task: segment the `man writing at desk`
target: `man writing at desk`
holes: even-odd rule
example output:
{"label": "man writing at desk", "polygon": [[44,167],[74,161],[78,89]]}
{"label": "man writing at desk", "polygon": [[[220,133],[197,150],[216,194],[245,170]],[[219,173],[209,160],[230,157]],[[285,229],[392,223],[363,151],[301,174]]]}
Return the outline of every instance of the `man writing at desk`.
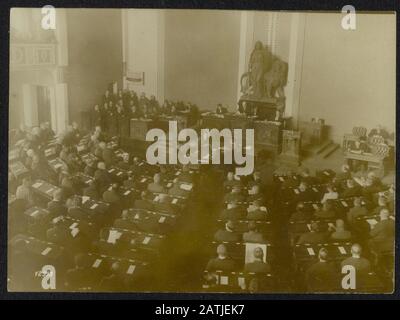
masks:
{"label": "man writing at desk", "polygon": [[[352,153],[358,154],[362,154],[368,152],[368,148],[365,137],[360,137],[352,143],[350,145],[348,151]],[[361,169],[365,171],[367,163],[366,161],[352,159],[350,160],[349,158],[349,164],[354,172],[355,171],[361,167]]]}

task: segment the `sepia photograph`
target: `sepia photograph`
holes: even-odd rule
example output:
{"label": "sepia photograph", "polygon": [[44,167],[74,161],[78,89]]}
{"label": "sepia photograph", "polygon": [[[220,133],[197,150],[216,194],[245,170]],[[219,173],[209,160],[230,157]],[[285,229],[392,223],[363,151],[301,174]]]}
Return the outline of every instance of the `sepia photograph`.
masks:
{"label": "sepia photograph", "polygon": [[333,11],[285,11],[193,9],[65,8],[48,5],[43,7],[15,7],[10,10],[9,49],[8,110],[8,186],[7,291],[13,292],[209,293],[260,294],[391,294],[395,290],[396,70],[396,13],[388,11],[358,11],[351,4]]}

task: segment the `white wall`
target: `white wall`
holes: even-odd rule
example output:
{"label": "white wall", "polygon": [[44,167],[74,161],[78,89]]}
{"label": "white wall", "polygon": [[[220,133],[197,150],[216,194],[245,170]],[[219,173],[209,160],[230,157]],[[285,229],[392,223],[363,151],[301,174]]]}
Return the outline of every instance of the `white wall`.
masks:
{"label": "white wall", "polygon": [[144,91],[148,97],[154,93],[158,99],[163,100],[164,96],[163,56],[164,56],[163,36],[164,24],[163,19],[164,13],[162,10],[140,9],[131,9],[124,12],[123,22],[124,34],[124,54],[126,66],[126,70],[133,72],[145,72],[144,85],[130,84],[129,87],[139,93]]}
{"label": "white wall", "polygon": [[338,142],[342,140],[343,133],[350,133],[353,127],[360,125],[370,128],[380,124],[385,126],[391,133],[395,129],[395,77],[396,73],[395,38],[395,29],[396,19],[394,14],[357,14],[357,30],[347,31],[341,28],[341,14],[313,13],[307,13],[306,18],[303,62],[300,93],[299,118],[303,120],[309,120],[313,117],[325,118],[327,124],[332,126],[332,138]]}

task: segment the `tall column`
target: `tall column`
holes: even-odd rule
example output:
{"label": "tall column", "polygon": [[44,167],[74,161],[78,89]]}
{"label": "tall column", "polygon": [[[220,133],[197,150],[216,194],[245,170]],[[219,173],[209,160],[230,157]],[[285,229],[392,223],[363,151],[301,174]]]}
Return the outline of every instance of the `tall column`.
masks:
{"label": "tall column", "polygon": [[22,86],[23,104],[24,120],[24,124],[29,127],[36,126],[38,125],[38,117],[37,94],[36,87],[35,85],[27,84],[23,84]]}
{"label": "tall column", "polygon": [[237,102],[242,94],[240,91],[241,87],[240,82],[241,77],[246,71],[248,60],[251,50],[251,48],[254,42],[254,11],[241,11],[240,33],[239,56],[238,79],[237,98]]}
{"label": "tall column", "polygon": [[298,120],[298,114],[300,94],[301,84],[301,77],[303,57],[305,24],[306,13],[292,13],[290,36],[288,67],[288,77],[287,84],[285,88],[286,104],[285,111],[285,115],[293,117],[293,122],[294,128],[297,128]]}

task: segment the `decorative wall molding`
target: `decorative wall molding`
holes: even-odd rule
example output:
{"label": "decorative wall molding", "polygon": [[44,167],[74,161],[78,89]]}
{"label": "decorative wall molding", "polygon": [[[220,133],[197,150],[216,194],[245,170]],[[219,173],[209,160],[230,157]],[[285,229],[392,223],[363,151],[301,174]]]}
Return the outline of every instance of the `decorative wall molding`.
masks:
{"label": "decorative wall molding", "polygon": [[57,45],[53,44],[11,44],[10,49],[10,68],[21,67],[43,67],[56,66],[56,51]]}

